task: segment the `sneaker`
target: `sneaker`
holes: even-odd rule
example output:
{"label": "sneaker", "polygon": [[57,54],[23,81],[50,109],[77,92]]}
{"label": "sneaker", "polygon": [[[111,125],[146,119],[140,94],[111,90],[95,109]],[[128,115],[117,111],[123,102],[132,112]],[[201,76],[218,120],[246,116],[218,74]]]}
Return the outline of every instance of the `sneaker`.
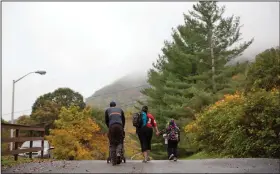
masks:
{"label": "sneaker", "polygon": [[177,158],[175,156],[174,159],[175,163],[177,160]]}
{"label": "sneaker", "polygon": [[174,154],[172,154],[169,156],[169,160],[173,160],[172,159],[174,156]]}
{"label": "sneaker", "polygon": [[145,158],[145,156],[143,162],[142,160],[143,163],[147,163],[149,157]]}
{"label": "sneaker", "polygon": [[110,164],[111,160],[108,156],[107,161],[108,164],[109,162]]}
{"label": "sneaker", "polygon": [[150,161],[151,160],[150,157],[147,157],[147,161]]}

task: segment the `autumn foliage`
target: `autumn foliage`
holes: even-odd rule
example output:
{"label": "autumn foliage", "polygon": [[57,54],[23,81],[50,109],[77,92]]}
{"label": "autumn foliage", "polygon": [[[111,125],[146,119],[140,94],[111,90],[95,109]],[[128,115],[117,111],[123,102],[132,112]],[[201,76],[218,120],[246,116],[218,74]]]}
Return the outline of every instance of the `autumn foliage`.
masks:
{"label": "autumn foliage", "polygon": [[[135,128],[132,124],[132,111],[129,111],[125,112],[126,119],[126,123],[125,130],[126,134],[124,144],[125,150],[125,154],[127,158],[129,158],[133,157],[133,159],[141,159],[135,154],[139,154],[141,151],[139,141],[137,135],[136,137],[136,132]],[[141,155],[140,157],[142,157]]]}
{"label": "autumn foliage", "polygon": [[78,160],[101,159],[105,159],[108,151],[108,145],[107,136],[100,132],[100,128],[98,124],[92,119],[91,112],[92,112],[90,108],[86,108],[81,111],[78,106],[72,106],[67,109],[63,107],[60,112],[58,120],[54,122],[55,128],[50,131],[50,135],[47,138],[55,148],[53,151],[54,157],[58,159],[73,159]]}
{"label": "autumn foliage", "polygon": [[203,150],[212,153],[220,154],[233,157],[280,157],[280,108],[280,89],[272,89],[271,91],[267,91],[260,89],[260,90],[245,96],[241,93],[237,93],[233,95],[225,95],[224,99],[221,100],[210,106],[198,115],[196,120],[186,126],[185,130],[187,134],[193,135],[193,141],[194,146],[198,147],[198,150]]}

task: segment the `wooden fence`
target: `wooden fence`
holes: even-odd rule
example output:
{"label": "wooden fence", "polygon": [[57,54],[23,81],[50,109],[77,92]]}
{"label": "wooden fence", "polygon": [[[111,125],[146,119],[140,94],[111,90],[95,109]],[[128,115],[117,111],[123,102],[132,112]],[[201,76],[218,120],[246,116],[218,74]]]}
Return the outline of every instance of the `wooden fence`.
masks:
{"label": "wooden fence", "polygon": [[[18,154],[29,152],[29,158],[32,158],[32,152],[36,152],[41,151],[41,158],[43,158],[44,154],[44,145],[45,127],[43,126],[30,126],[11,124],[5,123],[1,123],[1,127],[2,131],[1,131],[2,133],[3,129],[9,130],[14,129],[15,131],[14,137],[12,138],[8,138],[1,136],[1,143],[13,143],[13,150],[11,151],[6,151],[2,152],[2,155],[14,155],[14,159],[17,160],[18,160]],[[24,142],[26,141],[30,141],[30,147],[26,149],[19,149],[19,143]],[[20,130],[29,131],[30,137],[19,137],[19,132]],[[41,147],[33,147],[33,141],[35,141],[36,140],[42,140],[41,143]],[[34,131],[36,131],[40,132],[40,135],[42,136],[34,137],[33,138]]]}

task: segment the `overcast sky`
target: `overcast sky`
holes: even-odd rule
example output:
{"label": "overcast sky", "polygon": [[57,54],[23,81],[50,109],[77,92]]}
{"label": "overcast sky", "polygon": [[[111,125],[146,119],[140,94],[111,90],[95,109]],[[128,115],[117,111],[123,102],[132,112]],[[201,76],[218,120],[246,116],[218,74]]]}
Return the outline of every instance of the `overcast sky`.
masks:
{"label": "overcast sky", "polygon": [[[54,3],[48,2],[2,2],[2,52],[2,116],[6,121],[11,119],[12,81],[31,71],[40,70],[46,70],[48,74],[44,76],[33,74],[16,83],[15,100],[15,119],[23,114],[30,114],[32,105],[37,97],[61,87],[68,87],[81,93],[85,98],[90,96],[97,90],[123,76],[134,71],[146,71],[156,59],[163,45],[163,41],[170,38],[171,28],[183,23],[183,13],[192,8],[192,2],[164,2],[144,3],[136,2],[130,3],[120,2],[116,3],[108,2],[58,2]],[[272,46],[279,45],[279,4],[275,2],[229,2],[220,4],[226,5],[226,15],[234,14],[241,17],[241,23],[245,25],[242,30],[243,38],[248,40],[254,36],[255,41],[247,51],[247,55],[254,54]]]}

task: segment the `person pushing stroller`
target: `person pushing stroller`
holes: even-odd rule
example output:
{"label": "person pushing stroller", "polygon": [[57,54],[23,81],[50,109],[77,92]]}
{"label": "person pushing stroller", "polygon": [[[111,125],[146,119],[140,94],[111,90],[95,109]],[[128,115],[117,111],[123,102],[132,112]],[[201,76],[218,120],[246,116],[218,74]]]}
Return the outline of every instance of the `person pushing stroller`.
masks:
{"label": "person pushing stroller", "polygon": [[125,118],[123,110],[120,108],[116,107],[116,103],[115,102],[111,102],[110,104],[110,108],[108,108],[105,112],[105,122],[107,126],[109,129],[108,135],[109,141],[109,148],[110,154],[109,156],[110,160],[108,161],[112,161],[112,165],[116,165],[121,163],[122,159],[122,156],[121,156],[123,149],[124,134]]}
{"label": "person pushing stroller", "polygon": [[[125,164],[126,163],[126,159],[124,153],[125,153],[124,146],[125,131],[123,131],[123,139],[121,145],[122,143],[121,148],[121,152],[120,157],[121,155],[121,162],[122,160]],[[110,149],[111,147],[109,142],[109,157],[107,159],[107,163],[110,163],[111,161]]]}

